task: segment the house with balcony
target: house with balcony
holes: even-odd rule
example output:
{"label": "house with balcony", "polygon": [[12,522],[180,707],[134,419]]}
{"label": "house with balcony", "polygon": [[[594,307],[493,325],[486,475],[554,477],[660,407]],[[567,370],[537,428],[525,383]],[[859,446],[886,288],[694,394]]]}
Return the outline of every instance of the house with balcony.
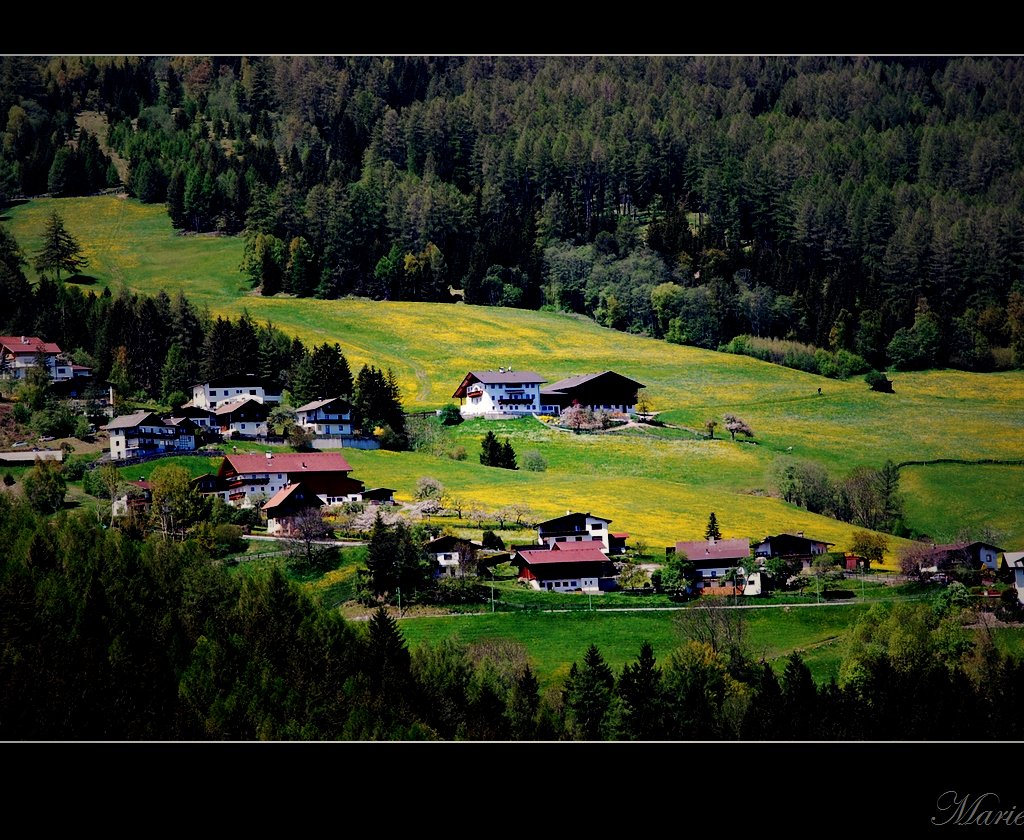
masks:
{"label": "house with balcony", "polygon": [[547,547],[533,549],[519,548],[514,551],[511,562],[519,569],[518,578],[528,583],[531,588],[540,591],[595,593],[614,588],[615,567],[602,550],[601,545],[596,539],[581,543],[556,542]]}
{"label": "house with balcony", "polygon": [[240,401],[228,402],[219,406],[214,410],[217,426],[224,437],[266,437],[268,433],[268,419],[270,408],[268,404],[260,401],[254,397],[247,396]]}
{"label": "house with balcony", "polygon": [[196,447],[195,427],[190,423],[175,424],[167,423],[155,413],[142,410],[117,417],[101,428],[109,433],[109,451],[111,460],[120,460],[162,453],[193,451]]}
{"label": "house with balcony", "polygon": [[746,539],[717,539],[712,537],[705,540],[695,541],[681,541],[666,549],[666,556],[684,554],[688,561],[692,563],[699,575],[698,588],[716,587],[726,579],[736,569],[744,568],[751,554],[750,540]]}
{"label": "house with balcony", "polygon": [[319,510],[325,503],[301,482],[289,484],[275,493],[263,506],[261,510],[267,516],[267,535],[292,536],[300,531],[299,523],[301,519],[309,510]]}
{"label": "house with balcony", "polygon": [[574,404],[597,411],[621,414],[635,414],[639,389],[644,388],[644,384],[609,370],[601,372],[572,376],[555,382],[540,390],[540,413],[555,416]]}
{"label": "house with balcony", "polygon": [[193,484],[201,493],[218,495],[226,502],[243,508],[274,496],[289,485],[301,483],[325,505],[329,505],[360,501],[364,488],[364,483],[348,476],[352,468],[340,453],[273,453],[269,451],[263,454],[234,454],[225,456],[216,475],[205,475],[193,480]]}
{"label": "house with balcony", "polygon": [[[0,376],[17,380],[23,380],[29,370],[39,364],[45,364],[52,382],[62,382],[72,380],[75,376],[75,366],[63,357],[63,352],[59,346],[52,342],[46,342],[36,336],[0,336]],[[81,370],[88,372],[87,368]]]}
{"label": "house with balcony", "polygon": [[280,404],[282,397],[281,390],[271,383],[252,374],[235,374],[214,379],[204,383],[198,383],[192,386],[192,399],[186,404],[187,408],[192,406],[212,411],[226,404],[251,399],[261,403]]}
{"label": "house with balcony", "polygon": [[352,421],[352,407],[350,403],[339,397],[316,400],[299,407],[295,411],[297,424],[318,436],[325,435],[349,435],[353,434]]}
{"label": "house with balcony", "polygon": [[521,416],[540,413],[540,384],[546,380],[532,371],[518,371],[502,367],[497,370],[475,371],[468,372],[452,396],[460,401],[460,412],[465,417],[484,417],[492,419]]}
{"label": "house with balcony", "polygon": [[538,535],[538,544],[551,547],[555,544],[596,541],[600,543],[600,550],[607,554],[622,554],[625,550],[625,542],[630,534],[623,532],[610,532],[609,527],[611,520],[595,516],[589,513],[567,512],[566,515],[542,522],[537,525]]}

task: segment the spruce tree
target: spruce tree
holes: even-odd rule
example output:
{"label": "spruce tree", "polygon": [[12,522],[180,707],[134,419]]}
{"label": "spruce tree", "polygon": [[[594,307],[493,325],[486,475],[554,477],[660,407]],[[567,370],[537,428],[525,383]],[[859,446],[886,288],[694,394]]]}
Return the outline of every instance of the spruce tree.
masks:
{"label": "spruce tree", "polygon": [[515,452],[509,440],[506,438],[505,442],[502,444],[500,452],[500,466],[504,468],[514,470],[518,469]]}
{"label": "spruce tree", "polygon": [[63,219],[57,212],[53,211],[47,221],[42,244],[35,261],[36,271],[40,274],[46,274],[53,271],[59,281],[62,270],[70,275],[80,272],[88,263],[77,240],[67,231]]}
{"label": "spruce tree", "polygon": [[498,441],[493,431],[488,430],[485,435],[481,444],[480,463],[486,466],[501,466],[501,445]]}
{"label": "spruce tree", "polygon": [[716,514],[711,511],[705,533],[705,539],[711,539],[720,540],[722,537],[717,520]]}

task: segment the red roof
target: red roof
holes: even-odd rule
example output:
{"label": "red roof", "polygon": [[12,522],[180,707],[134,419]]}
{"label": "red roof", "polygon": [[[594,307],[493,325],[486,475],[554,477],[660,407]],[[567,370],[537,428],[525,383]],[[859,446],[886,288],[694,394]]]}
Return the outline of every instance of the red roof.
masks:
{"label": "red roof", "polygon": [[529,565],[536,565],[558,563],[604,563],[609,561],[606,555],[598,549],[585,545],[583,550],[577,549],[571,551],[538,549],[534,550],[520,550],[516,553]]}
{"label": "red roof", "polygon": [[628,532],[619,532],[617,533],[611,533],[610,536],[617,539],[626,540],[630,536]]}
{"label": "red roof", "polygon": [[352,468],[345,458],[339,453],[274,453],[270,459],[264,454],[242,454],[226,456],[220,471],[222,475],[228,465],[239,474],[266,473],[274,472],[283,473],[350,472]]}
{"label": "red roof", "polygon": [[590,551],[597,546],[603,546],[603,541],[596,539],[589,539],[581,541],[574,541],[556,542],[551,545],[550,550],[575,552],[584,551]]}
{"label": "red roof", "polygon": [[0,344],[12,353],[21,354],[33,354],[40,351],[53,354],[62,352],[57,344],[50,342],[45,342],[35,336],[0,336]]}
{"label": "red roof", "polygon": [[705,560],[729,560],[744,559],[750,556],[750,545],[748,539],[723,539],[712,542],[707,540],[676,543],[676,553],[685,553],[688,560],[692,562],[697,562]]}

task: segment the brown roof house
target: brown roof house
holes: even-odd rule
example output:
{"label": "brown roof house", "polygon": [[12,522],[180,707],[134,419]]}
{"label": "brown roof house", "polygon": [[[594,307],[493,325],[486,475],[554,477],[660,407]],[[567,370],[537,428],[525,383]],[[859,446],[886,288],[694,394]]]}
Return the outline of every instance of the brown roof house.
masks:
{"label": "brown roof house", "polygon": [[596,593],[614,587],[615,567],[603,551],[601,544],[595,541],[580,543],[555,542],[548,548],[529,549],[521,548],[514,552],[511,562],[519,568],[519,580],[527,581],[533,589],[543,591]]}
{"label": "brown roof house", "polygon": [[290,536],[296,533],[298,520],[310,511],[318,510],[324,505],[319,496],[309,490],[301,481],[284,487],[265,503],[261,510],[267,517],[267,535]]}

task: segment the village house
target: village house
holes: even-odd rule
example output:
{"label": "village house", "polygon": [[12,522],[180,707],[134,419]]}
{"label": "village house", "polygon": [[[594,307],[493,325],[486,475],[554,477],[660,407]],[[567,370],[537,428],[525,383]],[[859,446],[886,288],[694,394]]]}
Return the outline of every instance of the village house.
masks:
{"label": "village house", "polygon": [[261,454],[234,454],[225,456],[216,475],[205,475],[193,480],[193,486],[202,493],[219,495],[225,502],[242,507],[252,506],[254,500],[270,498],[289,485],[300,482],[324,504],[329,505],[360,500],[364,487],[362,482],[349,477],[352,468],[340,453],[268,453]]}
{"label": "village house", "polygon": [[359,501],[375,506],[378,505],[395,505],[394,492],[393,488],[373,488],[364,490],[360,495]]}
{"label": "village house", "polygon": [[464,417],[483,417],[492,418],[521,416],[540,413],[540,384],[546,380],[531,371],[514,371],[510,368],[499,368],[499,371],[470,371],[464,378],[452,396],[460,400],[460,411]]}
{"label": "village house", "polygon": [[545,548],[532,549],[520,548],[514,551],[511,562],[519,569],[518,578],[527,582],[534,590],[543,591],[596,593],[602,591],[602,580],[606,589],[614,588],[615,568],[595,539],[587,542],[577,543],[556,542]]}
{"label": "village house", "polygon": [[215,412],[195,406],[190,403],[186,403],[174,411],[174,417],[189,418],[199,429],[207,431],[218,431],[219,428]]}
{"label": "village house", "polygon": [[799,561],[804,568],[808,568],[816,557],[825,554],[834,543],[805,537],[804,532],[800,531],[795,534],[784,533],[772,536],[767,536],[759,543],[754,546],[753,551],[754,556],[761,559],[779,558],[790,561]]}
{"label": "village house", "polygon": [[270,409],[269,405],[260,401],[256,398],[248,396],[239,401],[223,403],[214,410],[217,425],[223,437],[266,437],[268,433],[268,425],[267,421]]}
{"label": "village house", "polygon": [[109,451],[111,460],[118,460],[160,453],[192,451],[196,448],[195,426],[190,423],[170,424],[161,419],[157,414],[143,410],[117,417],[101,428],[109,433]]}
{"label": "village house", "polygon": [[40,363],[45,363],[51,382],[61,382],[72,380],[76,375],[76,367],[78,376],[88,376],[92,373],[87,367],[75,365],[63,358],[63,351],[56,343],[46,342],[35,336],[23,336],[0,336],[0,373],[3,377],[18,380],[24,379],[29,369]]}
{"label": "village house", "polygon": [[1015,552],[1005,552],[1003,556],[1003,561],[1008,569],[1013,570],[1014,578],[1014,583],[1019,603],[1024,604],[1024,551],[1017,551]]}
{"label": "village house", "polygon": [[475,568],[477,553],[483,548],[482,544],[468,539],[450,535],[444,535],[426,543],[424,547],[429,558],[437,564],[435,577],[453,577],[466,572],[466,567]]}
{"label": "village house", "polygon": [[316,400],[299,407],[295,411],[298,425],[318,435],[349,435],[353,434],[351,408],[351,404],[339,397]]}
{"label": "village house", "polygon": [[598,411],[626,414],[635,414],[639,389],[646,386],[641,383],[610,370],[603,372],[572,376],[553,383],[540,390],[540,413],[557,416],[563,410],[575,404]]}
{"label": "village house", "polygon": [[566,515],[542,522],[537,525],[538,535],[538,544],[550,547],[556,543],[600,541],[602,551],[606,554],[622,554],[625,550],[625,542],[629,535],[623,532],[613,533],[608,528],[611,520],[591,515],[590,513],[568,512]]}
{"label": "village house", "polygon": [[325,504],[320,497],[311,491],[301,482],[287,485],[279,490],[260,508],[267,518],[267,535],[291,536],[298,532],[297,524],[301,517],[311,510],[317,510]]}
{"label": "village house", "polygon": [[701,541],[681,541],[666,549],[666,556],[684,554],[689,562],[693,564],[700,577],[698,588],[718,585],[719,581],[729,576],[732,571],[744,567],[751,553],[749,539],[717,539],[712,537]]}
{"label": "village house", "polygon": [[152,501],[152,485],[144,479],[138,479],[127,484],[123,493],[116,498],[112,505],[112,516],[122,516],[132,514],[140,514],[148,511]]}
{"label": "village house", "polygon": [[976,569],[983,566],[993,571],[998,569],[998,557],[1004,550],[987,542],[975,541],[950,544],[933,545],[929,553],[922,563],[922,571],[931,572],[947,571],[958,565],[964,565]]}
{"label": "village house", "polygon": [[238,402],[248,398],[254,399],[261,403],[280,404],[282,397],[281,391],[270,383],[252,374],[236,374],[217,378],[205,383],[199,383],[192,386],[192,399],[184,405],[188,407],[196,407],[212,411],[227,403]]}

